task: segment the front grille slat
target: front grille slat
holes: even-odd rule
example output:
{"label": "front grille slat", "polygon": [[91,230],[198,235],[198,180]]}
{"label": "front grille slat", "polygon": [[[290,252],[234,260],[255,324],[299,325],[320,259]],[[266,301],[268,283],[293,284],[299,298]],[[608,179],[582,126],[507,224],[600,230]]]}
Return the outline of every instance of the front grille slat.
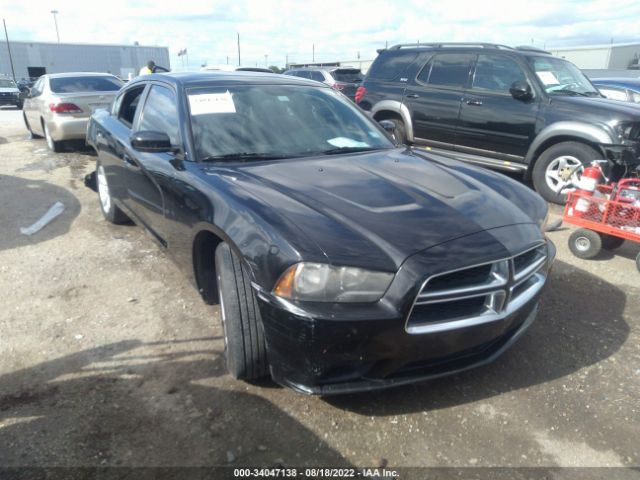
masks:
{"label": "front grille slat", "polygon": [[432,333],[472,326],[493,321],[500,320],[519,308],[535,295],[544,284],[546,278],[547,244],[541,244],[511,258],[498,260],[489,263],[434,275],[425,281],[415,300],[406,322],[406,331],[413,334]]}

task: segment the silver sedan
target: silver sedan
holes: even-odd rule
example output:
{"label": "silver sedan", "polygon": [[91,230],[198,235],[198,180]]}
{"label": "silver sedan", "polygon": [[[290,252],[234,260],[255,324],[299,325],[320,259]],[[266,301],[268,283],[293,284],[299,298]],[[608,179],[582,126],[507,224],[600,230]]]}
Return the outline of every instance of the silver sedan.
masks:
{"label": "silver sedan", "polygon": [[62,151],[62,142],[66,140],[84,139],[86,134],[86,126],[89,118],[96,109],[108,107],[123,84],[121,80],[112,75],[100,73],[66,73],[42,75],[34,85],[24,103],[23,114],[26,127],[33,137],[45,137],[50,150],[57,152]]}

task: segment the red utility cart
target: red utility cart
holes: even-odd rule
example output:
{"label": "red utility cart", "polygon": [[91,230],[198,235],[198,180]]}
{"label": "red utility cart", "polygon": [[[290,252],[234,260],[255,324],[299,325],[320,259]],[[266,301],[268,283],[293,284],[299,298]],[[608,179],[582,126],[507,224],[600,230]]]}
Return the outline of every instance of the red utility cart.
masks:
{"label": "red utility cart", "polygon": [[[580,258],[593,258],[603,249],[609,250],[617,248],[626,240],[640,243],[640,178],[627,178],[613,185],[598,185],[593,193],[575,192],[569,193],[563,217],[564,222],[575,225],[581,228],[572,233],[569,239],[569,247],[573,254]],[[640,272],[640,252],[636,258],[636,266]]]}

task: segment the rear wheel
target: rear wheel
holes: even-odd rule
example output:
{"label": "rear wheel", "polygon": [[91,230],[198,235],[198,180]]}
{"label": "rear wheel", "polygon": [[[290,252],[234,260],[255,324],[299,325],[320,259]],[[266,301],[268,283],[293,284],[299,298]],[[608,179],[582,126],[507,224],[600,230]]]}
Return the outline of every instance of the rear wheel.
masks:
{"label": "rear wheel", "polygon": [[43,138],[39,135],[35,134],[32,130],[30,125],[27,119],[25,114],[23,112],[23,119],[26,127],[30,135],[30,138],[34,139]]}
{"label": "rear wheel", "polygon": [[620,237],[605,234],[601,234],[602,245],[602,249],[607,250],[612,250],[620,247],[624,243],[625,239]]}
{"label": "rear wheel", "polygon": [[98,160],[96,170],[96,181],[101,210],[106,220],[114,224],[120,224],[129,223],[129,219],[113,202],[105,170],[101,163]]}
{"label": "rear wheel", "polygon": [[594,160],[603,157],[597,151],[588,145],[577,142],[562,142],[548,148],[540,155],[533,168],[532,177],[533,183],[539,194],[549,202],[560,204],[566,203],[567,193],[577,187],[585,166]]}
{"label": "rear wheel", "polygon": [[43,128],[48,148],[53,152],[58,153],[62,151],[62,141],[55,141],[52,137],[49,128],[45,122],[43,122]]}
{"label": "rear wheel", "polygon": [[257,301],[251,285],[250,276],[240,260],[227,244],[223,242],[216,249],[215,258],[221,317],[224,333],[226,365],[229,372],[234,378],[245,380],[253,380],[266,376],[268,372],[268,365],[263,327]]}
{"label": "rear wheel", "polygon": [[596,232],[585,229],[579,229],[571,234],[568,245],[572,253],[576,256],[583,259],[589,259],[594,257],[601,251],[602,245],[601,236]]}

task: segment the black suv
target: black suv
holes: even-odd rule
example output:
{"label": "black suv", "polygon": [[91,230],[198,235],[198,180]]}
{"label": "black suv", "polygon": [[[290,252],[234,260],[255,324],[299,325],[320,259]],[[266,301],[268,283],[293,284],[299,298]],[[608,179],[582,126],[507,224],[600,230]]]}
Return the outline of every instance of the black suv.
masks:
{"label": "black suv", "polygon": [[576,186],[584,165],[595,159],[609,158],[619,176],[630,165],[640,163],[640,106],[605,99],[575,65],[541,50],[530,47],[510,47],[492,44],[437,44],[397,45],[379,52],[356,96],[356,102],[377,120],[392,120],[396,125],[395,137],[401,142],[427,146],[434,150],[454,152],[457,158],[485,166],[512,171],[522,171],[544,198],[551,202],[564,203],[568,191]]}

